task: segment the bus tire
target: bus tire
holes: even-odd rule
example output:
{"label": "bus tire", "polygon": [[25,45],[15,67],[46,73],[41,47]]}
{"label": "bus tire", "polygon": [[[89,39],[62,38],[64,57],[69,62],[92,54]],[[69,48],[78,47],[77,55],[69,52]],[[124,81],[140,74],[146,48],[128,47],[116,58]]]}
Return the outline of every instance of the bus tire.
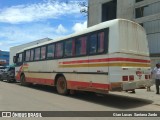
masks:
{"label": "bus tire", "polygon": [[57,78],[56,87],[58,94],[65,95],[69,94],[68,93],[67,84],[66,80],[64,76],[60,76]]}
{"label": "bus tire", "polygon": [[0,76],[0,81],[3,81],[1,74]]}
{"label": "bus tire", "polygon": [[26,86],[27,84],[25,80],[25,75],[23,73],[20,78],[20,82],[22,86]]}
{"label": "bus tire", "polygon": [[0,81],[3,81],[2,77],[1,79],[0,77]]}
{"label": "bus tire", "polygon": [[7,79],[7,83],[10,83],[11,81],[8,77]]}

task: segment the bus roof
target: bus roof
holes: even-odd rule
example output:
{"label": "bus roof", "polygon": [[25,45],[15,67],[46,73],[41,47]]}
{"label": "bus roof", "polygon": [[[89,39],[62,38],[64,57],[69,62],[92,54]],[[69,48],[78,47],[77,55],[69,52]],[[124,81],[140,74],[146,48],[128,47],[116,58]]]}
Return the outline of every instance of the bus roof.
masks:
{"label": "bus roof", "polygon": [[112,20],[104,22],[101,23],[85,29],[79,32],[74,33],[67,36],[57,38],[49,41],[45,42],[35,45],[28,47],[25,48],[19,51],[18,53],[23,52],[25,50],[31,49],[34,48],[45,45],[60,41],[71,38],[81,35],[88,33],[93,32],[97,30],[103,29],[114,25],[120,21],[126,21],[131,22],[135,24],[140,25],[138,23],[125,19],[116,19]]}

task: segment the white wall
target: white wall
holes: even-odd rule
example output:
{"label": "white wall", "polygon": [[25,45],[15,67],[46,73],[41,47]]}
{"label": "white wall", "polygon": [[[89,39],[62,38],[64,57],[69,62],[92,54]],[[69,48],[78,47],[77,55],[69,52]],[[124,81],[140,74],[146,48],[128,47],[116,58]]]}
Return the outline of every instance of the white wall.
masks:
{"label": "white wall", "polygon": [[[96,24],[98,24],[102,22],[102,4],[107,3],[105,2],[109,2],[112,0],[89,0],[89,7],[88,12],[89,10],[88,17],[88,27],[92,26]],[[133,19],[134,19],[134,9],[135,1],[133,0],[117,0],[117,18]]]}

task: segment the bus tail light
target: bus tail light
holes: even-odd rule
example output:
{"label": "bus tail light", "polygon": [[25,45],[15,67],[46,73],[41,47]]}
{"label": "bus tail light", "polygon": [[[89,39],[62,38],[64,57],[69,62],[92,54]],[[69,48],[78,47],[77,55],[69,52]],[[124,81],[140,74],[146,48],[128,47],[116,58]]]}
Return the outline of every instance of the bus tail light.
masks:
{"label": "bus tail light", "polygon": [[122,80],[124,81],[128,81],[128,76],[122,76]]}
{"label": "bus tail light", "polygon": [[134,75],[130,75],[129,77],[129,81],[134,81]]}

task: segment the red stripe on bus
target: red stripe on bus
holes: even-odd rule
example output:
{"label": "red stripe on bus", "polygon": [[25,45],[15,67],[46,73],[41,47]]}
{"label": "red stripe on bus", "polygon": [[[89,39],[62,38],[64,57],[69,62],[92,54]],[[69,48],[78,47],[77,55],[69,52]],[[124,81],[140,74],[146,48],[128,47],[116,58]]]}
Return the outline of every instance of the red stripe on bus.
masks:
{"label": "red stripe on bus", "polygon": [[100,62],[108,62],[121,61],[134,62],[148,63],[150,63],[150,60],[135,59],[131,58],[105,58],[103,59],[99,59],[85,60],[69,61],[64,62],[60,62],[60,64],[72,64],[83,63],[87,63]]}
{"label": "red stripe on bus", "polygon": [[18,72],[17,71],[16,80],[19,81],[20,81],[20,75],[22,71],[23,66],[24,65],[20,66],[20,68]]}
{"label": "red stripe on bus", "polygon": [[110,84],[106,84],[96,83],[85,82],[75,81],[67,81],[67,85],[69,89],[80,89],[91,88],[102,89],[109,90],[110,88]]}
{"label": "red stripe on bus", "polygon": [[[95,89],[96,87],[96,89],[105,90],[110,90],[110,84],[95,83],[86,82],[74,81],[67,81],[67,88],[70,89],[83,89],[83,87],[85,91],[85,88],[91,88]],[[52,85],[53,87],[54,83],[54,80],[52,79],[33,78],[27,77],[26,80],[26,82],[33,83],[35,83],[45,85]]]}
{"label": "red stripe on bus", "polygon": [[20,81],[20,77],[22,76],[20,76],[23,69],[23,67],[28,67],[30,65],[26,64],[22,64],[24,65],[20,66],[20,68],[18,72],[17,71],[16,80],[19,81]]}
{"label": "red stripe on bus", "polygon": [[54,85],[54,80],[53,79],[49,79],[39,78],[34,78],[26,77],[26,82],[33,83],[35,83],[45,85]]}

